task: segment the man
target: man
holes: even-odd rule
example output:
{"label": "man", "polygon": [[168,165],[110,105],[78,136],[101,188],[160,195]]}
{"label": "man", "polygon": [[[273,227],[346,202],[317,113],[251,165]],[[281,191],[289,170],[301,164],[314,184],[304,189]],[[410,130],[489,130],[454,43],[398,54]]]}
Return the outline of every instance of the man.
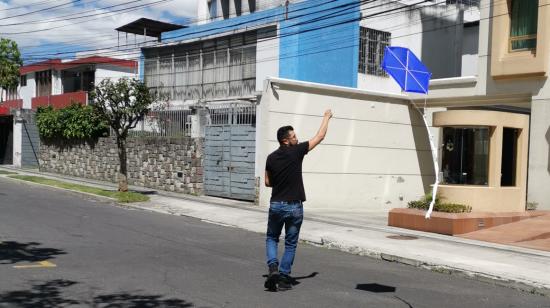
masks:
{"label": "man", "polygon": [[[268,289],[272,291],[281,290],[287,290],[292,288],[292,281],[290,277],[291,269],[294,260],[300,229],[303,219],[303,203],[306,199],[302,177],[302,162],[305,155],[319,144],[325,137],[329,121],[332,116],[331,110],[326,110],[319,130],[315,136],[307,142],[299,143],[296,135],[292,126],[284,126],[278,129],[277,136],[280,147],[268,156],[266,164],[265,177],[265,186],[273,188],[271,197],[266,238],[266,254],[269,273],[264,285]],[[278,244],[283,225],[285,229],[285,249],[279,265],[278,257]]]}

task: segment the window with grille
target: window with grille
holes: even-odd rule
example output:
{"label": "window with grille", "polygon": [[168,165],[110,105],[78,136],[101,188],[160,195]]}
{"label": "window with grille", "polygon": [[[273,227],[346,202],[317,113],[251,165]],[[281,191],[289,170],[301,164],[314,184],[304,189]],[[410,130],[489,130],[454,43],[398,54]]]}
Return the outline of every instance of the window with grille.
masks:
{"label": "window with grille", "polygon": [[538,11],[539,7],[538,0],[512,0],[510,3],[510,27],[509,50],[512,51],[535,50],[537,43],[537,29]]}
{"label": "window with grille", "polygon": [[42,96],[47,96],[51,95],[52,85],[52,71],[50,70],[45,70],[47,71],[43,71],[37,72],[35,73],[36,87],[36,95],[37,97]]}
{"label": "window with grille", "polygon": [[195,43],[185,44],[174,47],[159,48],[145,51],[144,70],[144,79],[147,86],[152,89],[157,90],[165,96],[173,100],[204,99],[247,96],[255,94],[256,84],[256,31],[243,33]]}
{"label": "window with grille", "polygon": [[13,88],[11,88],[7,89],[6,98],[8,100],[14,100],[19,99],[18,90],[17,92],[17,87]]}
{"label": "window with grille", "polygon": [[385,47],[390,45],[391,33],[368,28],[362,27],[360,29],[359,72],[365,74],[387,77],[388,76],[381,66],[384,54]]}

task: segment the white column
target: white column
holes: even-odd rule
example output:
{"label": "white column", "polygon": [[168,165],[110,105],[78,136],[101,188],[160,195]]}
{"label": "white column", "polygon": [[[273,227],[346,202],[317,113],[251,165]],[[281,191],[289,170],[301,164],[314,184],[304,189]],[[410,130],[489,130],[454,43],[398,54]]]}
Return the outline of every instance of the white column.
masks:
{"label": "white column", "polygon": [[550,187],[550,99],[546,100],[534,100],[531,104],[530,134],[529,153],[528,179],[527,194],[527,202],[534,202],[538,203],[537,209],[542,209],[546,210],[550,209],[550,190],[547,188]]}
{"label": "white column", "polygon": [[13,133],[13,166],[19,168],[21,168],[22,164],[22,136],[23,124],[21,120],[18,116],[15,116],[14,122]]}

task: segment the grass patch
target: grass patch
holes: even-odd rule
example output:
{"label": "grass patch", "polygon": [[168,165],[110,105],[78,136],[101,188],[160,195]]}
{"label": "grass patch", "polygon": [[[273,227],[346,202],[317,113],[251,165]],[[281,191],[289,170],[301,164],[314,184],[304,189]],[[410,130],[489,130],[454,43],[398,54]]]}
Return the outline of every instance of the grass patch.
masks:
{"label": "grass patch", "polygon": [[70,183],[59,181],[37,176],[16,175],[12,175],[11,178],[38,183],[61,188],[89,193],[107,197],[113,198],[122,203],[139,202],[148,201],[149,197],[139,193],[133,192],[122,192],[106,190],[99,188]]}
{"label": "grass patch", "polygon": [[7,171],[3,170],[0,170],[0,175],[14,175],[18,173],[15,172]]}

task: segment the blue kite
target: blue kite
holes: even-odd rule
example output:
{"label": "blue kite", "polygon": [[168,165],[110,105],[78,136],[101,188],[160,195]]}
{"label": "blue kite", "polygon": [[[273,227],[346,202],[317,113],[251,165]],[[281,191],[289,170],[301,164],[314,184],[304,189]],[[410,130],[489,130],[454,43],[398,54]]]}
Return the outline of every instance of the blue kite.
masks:
{"label": "blue kite", "polygon": [[431,73],[421,61],[416,56],[412,51],[407,48],[401,47],[386,47],[382,64],[382,68],[400,85],[402,90],[408,92],[422,93],[427,94],[429,81],[431,77]]}
{"label": "blue kite", "polygon": [[[429,82],[431,77],[431,73],[412,51],[407,48],[401,47],[386,47],[382,64],[382,68],[398,83],[403,91],[428,94]],[[433,136],[429,129],[425,114],[411,101],[412,104],[422,116],[428,135],[433,159],[435,174],[435,182],[432,189],[432,199],[428,210],[425,215],[426,219],[430,218],[437,194],[439,179],[439,169],[437,159],[437,149],[434,143]]]}

